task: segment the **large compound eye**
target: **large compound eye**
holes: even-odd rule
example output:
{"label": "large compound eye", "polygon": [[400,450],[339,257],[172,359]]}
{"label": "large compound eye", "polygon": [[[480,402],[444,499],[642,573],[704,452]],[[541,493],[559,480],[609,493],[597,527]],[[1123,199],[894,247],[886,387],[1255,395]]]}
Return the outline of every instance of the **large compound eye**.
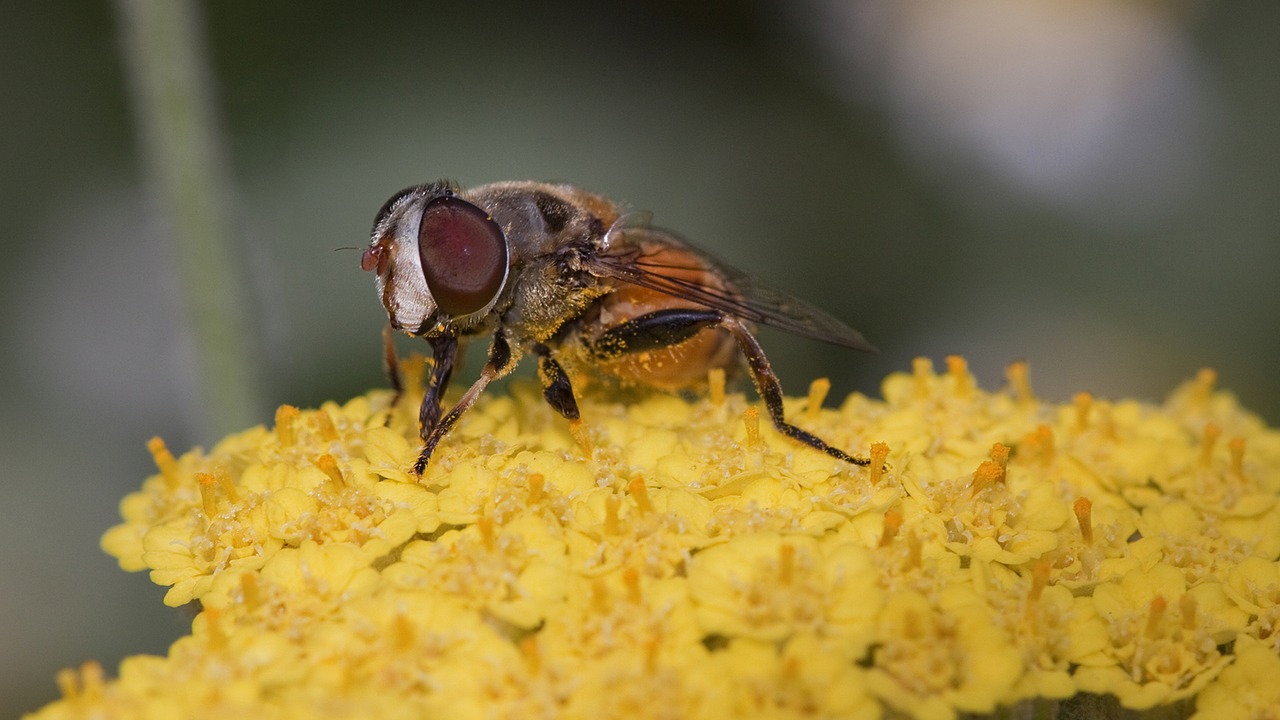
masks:
{"label": "large compound eye", "polygon": [[419,229],[419,254],[428,289],[441,310],[454,317],[464,316],[480,311],[491,304],[503,287],[508,267],[508,248],[505,236],[495,221],[477,206],[453,196],[443,196],[430,201],[424,210]]}

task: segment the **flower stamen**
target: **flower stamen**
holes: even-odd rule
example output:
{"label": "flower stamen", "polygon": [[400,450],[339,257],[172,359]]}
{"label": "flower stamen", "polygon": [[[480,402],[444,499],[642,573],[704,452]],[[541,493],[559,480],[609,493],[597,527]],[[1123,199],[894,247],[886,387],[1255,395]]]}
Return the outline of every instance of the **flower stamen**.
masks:
{"label": "flower stamen", "polygon": [[882,534],[878,544],[880,548],[888,547],[896,536],[902,526],[903,520],[902,512],[892,509],[885,512],[884,517],[884,524]]}
{"label": "flower stamen", "polygon": [[1156,639],[1159,635],[1159,627],[1167,608],[1168,604],[1167,599],[1160,595],[1158,595],[1151,600],[1149,607],[1149,614],[1145,630],[1145,634],[1148,639]]}
{"label": "flower stamen", "polygon": [[646,484],[641,476],[636,476],[628,483],[627,488],[628,492],[635,502],[638,510],[643,514],[648,514],[653,512],[654,508],[648,494]]}
{"label": "flower stamen", "polygon": [[180,483],[180,475],[177,461],[166,445],[162,438],[157,436],[150,439],[147,443],[147,447],[156,465],[169,488],[176,488]]}
{"label": "flower stamen", "polygon": [[885,462],[890,451],[889,446],[883,442],[873,442],[870,448],[870,482],[872,486],[878,485],[883,475]]}
{"label": "flower stamen", "polygon": [[1201,446],[1200,465],[1208,467],[1211,463],[1213,449],[1222,433],[1221,428],[1215,423],[1210,422],[1205,425],[1203,432],[1203,437]]}
{"label": "flower stamen", "polygon": [[1081,432],[1088,428],[1090,411],[1093,404],[1093,396],[1087,392],[1078,392],[1073,397],[1073,402],[1076,412],[1076,431]]}
{"label": "flower stamen", "polygon": [[545,476],[540,473],[533,473],[529,475],[527,480],[529,489],[527,499],[527,505],[531,507],[535,505],[545,497]]}
{"label": "flower stamen", "polygon": [[974,387],[973,378],[969,372],[967,362],[961,355],[950,355],[945,358],[949,376],[953,379],[954,384],[953,389],[954,394],[959,397],[967,397],[972,394]]}
{"label": "flower stamen", "polygon": [[1227,443],[1231,458],[1231,467],[1232,473],[1238,477],[1243,478],[1243,461],[1246,442],[1244,438],[1240,437],[1234,437]]}
{"label": "flower stamen", "polygon": [[934,375],[934,371],[932,361],[926,357],[915,357],[912,362],[912,372],[915,395],[920,398],[928,397],[930,393],[930,381]]}
{"label": "flower stamen", "polygon": [[1073,504],[1073,511],[1075,515],[1080,529],[1082,541],[1088,546],[1092,546],[1094,537],[1091,522],[1091,514],[1092,502],[1086,497],[1081,496]]}
{"label": "flower stamen", "polygon": [[1201,406],[1207,405],[1212,395],[1217,379],[1217,371],[1207,367],[1201,369],[1197,374],[1194,383],[1191,395],[1191,399],[1194,404]]}
{"label": "flower stamen", "polygon": [[208,518],[212,520],[217,513],[216,502],[216,493],[217,479],[210,473],[206,473],[202,472],[195,475],[198,482],[204,514]]}
{"label": "flower stamen", "polygon": [[743,414],[743,420],[746,432],[746,436],[747,445],[750,450],[754,450],[758,448],[761,442],[759,422],[759,408],[753,405],[747,408]]}
{"label": "flower stamen", "polygon": [[817,418],[822,407],[822,405],[831,388],[831,383],[829,379],[824,377],[813,380],[810,385],[807,400],[806,417],[812,421]]}
{"label": "flower stamen", "polygon": [[296,440],[293,424],[300,414],[299,408],[289,405],[282,405],[277,408],[275,415],[275,430],[279,444],[283,447],[291,447]]}
{"label": "flower stamen", "polygon": [[1006,377],[1015,396],[1020,404],[1028,404],[1036,401],[1029,379],[1029,363],[1025,361],[1016,361],[1006,367]]}
{"label": "flower stamen", "polygon": [[334,457],[328,453],[324,453],[317,458],[313,464],[332,480],[337,489],[342,490],[346,485],[346,480]]}
{"label": "flower stamen", "polygon": [[593,446],[585,423],[582,419],[578,419],[569,422],[569,431],[579,448],[583,453],[585,457],[590,458],[593,452]]}

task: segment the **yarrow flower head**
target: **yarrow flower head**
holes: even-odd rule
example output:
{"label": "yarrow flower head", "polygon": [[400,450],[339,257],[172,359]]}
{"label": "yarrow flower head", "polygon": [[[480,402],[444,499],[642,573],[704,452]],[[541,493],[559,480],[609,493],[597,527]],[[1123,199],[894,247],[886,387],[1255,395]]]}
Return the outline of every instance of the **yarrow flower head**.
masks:
{"label": "yarrow flower head", "polygon": [[826,385],[785,403],[788,415],[834,444],[872,458],[869,467],[850,466],[776,434],[744,396],[715,391],[698,402],[657,394],[623,402],[603,392],[581,398],[586,425],[570,428],[545,407],[538,388],[514,383],[508,394],[486,397],[440,447],[423,477],[409,473],[418,450],[416,409],[382,391],[307,411],[282,406],[271,428],[256,427],[176,458],[158,438],[148,445],[159,471],[121,503],[122,522],[101,541],[126,570],[149,570],[169,605],[198,607],[191,631],[163,657],[129,657],[111,680],[95,662],[58,675],[63,696],[33,717],[248,717],[725,718],[952,718],[1037,712],[1088,717],[1159,708],[1163,717],[1266,717],[1280,701],[1264,680],[1280,669],[1280,434],[1246,411],[1204,371],[1160,405],[1079,395],[1060,405],[1035,398],[1023,363],[1010,367],[1008,387],[992,393],[979,389],[961,358],[950,358],[941,374],[926,359],[884,381],[882,402],[854,394],[835,409],[822,409]]}

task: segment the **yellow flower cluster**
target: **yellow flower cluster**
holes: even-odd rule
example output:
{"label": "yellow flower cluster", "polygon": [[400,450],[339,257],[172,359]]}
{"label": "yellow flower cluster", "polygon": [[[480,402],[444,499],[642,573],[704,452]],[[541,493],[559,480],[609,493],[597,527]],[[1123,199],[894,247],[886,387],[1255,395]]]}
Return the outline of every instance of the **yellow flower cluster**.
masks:
{"label": "yellow flower cluster", "polygon": [[1063,406],[1034,398],[1024,364],[1010,367],[1008,389],[992,393],[978,388],[962,359],[952,357],[940,375],[926,359],[884,381],[882,402],[853,394],[836,409],[821,409],[826,386],[816,382],[809,397],[787,400],[787,415],[830,442],[871,455],[870,467],[852,467],[777,435],[743,397],[716,390],[697,403],[659,394],[624,403],[611,396],[583,398],[585,425],[574,432],[544,405],[538,387],[514,383],[507,395],[491,395],[446,439],[421,480],[407,473],[417,453],[416,403],[379,392],[307,412],[281,407],[273,429],[255,428],[175,459],[158,439],[150,445],[160,471],[121,504],[125,522],[106,533],[102,546],[128,570],[149,569],[172,606],[198,601],[201,612],[166,657],[129,657],[112,681],[93,663],[58,677],[65,697],[34,715],[41,720],[76,717],[673,718],[951,718],[1085,702],[1137,710],[1171,707],[1198,718],[1265,717],[1279,705],[1280,641],[1280,435],[1243,409],[1204,371],[1160,405],[1078,396]]}

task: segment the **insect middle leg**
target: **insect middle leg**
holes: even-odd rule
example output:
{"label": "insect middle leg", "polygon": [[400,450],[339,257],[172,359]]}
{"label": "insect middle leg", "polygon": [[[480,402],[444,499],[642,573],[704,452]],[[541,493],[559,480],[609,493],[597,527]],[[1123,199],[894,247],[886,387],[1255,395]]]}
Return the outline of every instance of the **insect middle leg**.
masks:
{"label": "insect middle leg", "polygon": [[548,404],[562,416],[571,421],[579,420],[580,415],[569,377],[561,365],[552,356],[548,347],[540,343],[533,346],[534,353],[538,356],[538,374],[544,390],[544,397]]}
{"label": "insect middle leg", "polygon": [[858,465],[869,465],[869,459],[854,456],[830,445],[817,436],[786,421],[784,415],[782,387],[760,345],[744,323],[719,311],[692,309],[672,309],[648,313],[608,329],[591,344],[591,350],[599,359],[611,359],[629,353],[649,351],[671,346],[691,338],[703,329],[719,326],[730,332],[747,359],[749,372],[776,429],[785,435],[840,460]]}

